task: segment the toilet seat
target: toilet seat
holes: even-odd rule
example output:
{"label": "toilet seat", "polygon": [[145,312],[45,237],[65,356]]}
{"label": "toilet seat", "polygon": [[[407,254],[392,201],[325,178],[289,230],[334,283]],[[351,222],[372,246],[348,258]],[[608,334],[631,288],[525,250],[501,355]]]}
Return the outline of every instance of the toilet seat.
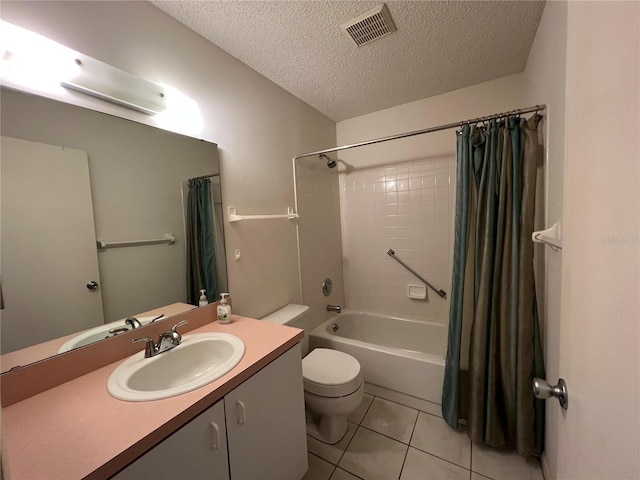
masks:
{"label": "toilet seat", "polygon": [[359,362],[352,356],[340,351],[322,348],[316,348],[302,360],[303,380],[305,391],[323,397],[342,397],[354,393],[362,385],[363,381]]}

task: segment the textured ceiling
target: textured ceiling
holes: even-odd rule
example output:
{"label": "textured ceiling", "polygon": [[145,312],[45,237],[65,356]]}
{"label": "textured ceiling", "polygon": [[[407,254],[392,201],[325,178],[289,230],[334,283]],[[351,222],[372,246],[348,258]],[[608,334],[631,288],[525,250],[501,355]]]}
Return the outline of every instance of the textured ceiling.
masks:
{"label": "textured ceiling", "polygon": [[151,0],[159,8],[335,121],[339,121],[515,73],[523,70],[545,3],[536,1],[386,1],[398,31],[364,46],[357,47],[341,28],[341,24],[381,4],[381,2],[356,1],[169,1]]}

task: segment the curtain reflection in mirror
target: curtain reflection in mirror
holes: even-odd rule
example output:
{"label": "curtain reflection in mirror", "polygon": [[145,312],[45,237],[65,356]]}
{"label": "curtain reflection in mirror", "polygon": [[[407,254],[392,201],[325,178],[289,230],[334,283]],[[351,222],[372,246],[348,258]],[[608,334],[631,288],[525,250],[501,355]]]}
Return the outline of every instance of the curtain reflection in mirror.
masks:
{"label": "curtain reflection in mirror", "polygon": [[[219,191],[219,187],[212,191],[210,179],[205,176],[188,180],[187,210],[186,219],[187,258],[187,288],[188,302],[197,306],[201,288],[205,289],[209,303],[215,302],[221,292],[226,291],[226,270],[224,256],[224,242],[222,234],[222,218],[216,208],[215,196],[213,192]],[[219,184],[219,178],[216,174],[215,182]]]}

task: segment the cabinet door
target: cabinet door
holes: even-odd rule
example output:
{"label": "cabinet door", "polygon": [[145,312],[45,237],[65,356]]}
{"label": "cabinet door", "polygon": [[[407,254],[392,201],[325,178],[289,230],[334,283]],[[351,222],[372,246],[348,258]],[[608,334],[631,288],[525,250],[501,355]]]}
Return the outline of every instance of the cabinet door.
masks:
{"label": "cabinet door", "polygon": [[159,480],[163,479],[170,480],[184,479],[195,480],[229,480],[225,425],[224,402],[221,400],[113,477],[118,480]]}
{"label": "cabinet door", "polygon": [[231,478],[235,480],[245,480],[254,479],[301,480],[307,469],[307,452],[301,355],[300,345],[298,344],[228,394],[224,399],[227,418],[227,432]]}

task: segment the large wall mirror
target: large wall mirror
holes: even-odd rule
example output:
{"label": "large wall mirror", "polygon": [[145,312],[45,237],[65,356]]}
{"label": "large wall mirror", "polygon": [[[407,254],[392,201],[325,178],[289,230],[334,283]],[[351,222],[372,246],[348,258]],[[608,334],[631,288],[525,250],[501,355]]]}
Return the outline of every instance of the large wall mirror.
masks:
{"label": "large wall mirror", "polygon": [[[187,281],[187,231],[190,227],[189,188],[205,176],[214,234],[209,247],[213,253],[215,266],[213,285],[207,293],[210,301],[215,301],[217,294],[227,289],[218,154],[217,145],[91,110],[3,87],[1,106],[2,156],[0,160],[1,196],[0,265],[2,295],[1,326],[1,353],[5,355],[110,324],[118,325],[125,319],[174,303],[194,303]],[[110,336],[99,333],[92,341]],[[3,372],[11,366],[2,364]]]}

